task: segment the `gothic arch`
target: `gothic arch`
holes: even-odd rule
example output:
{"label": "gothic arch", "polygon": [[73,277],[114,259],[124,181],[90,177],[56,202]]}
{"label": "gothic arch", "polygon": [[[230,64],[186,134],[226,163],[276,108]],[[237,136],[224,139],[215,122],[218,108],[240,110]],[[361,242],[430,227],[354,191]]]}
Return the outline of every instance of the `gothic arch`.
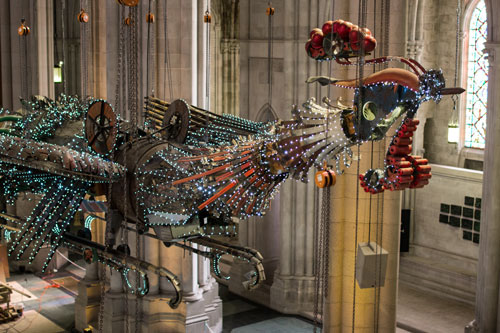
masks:
{"label": "gothic arch", "polygon": [[272,106],[272,105],[266,102],[261,108],[258,112],[256,117],[256,121],[265,122],[277,120],[278,118],[275,111]]}

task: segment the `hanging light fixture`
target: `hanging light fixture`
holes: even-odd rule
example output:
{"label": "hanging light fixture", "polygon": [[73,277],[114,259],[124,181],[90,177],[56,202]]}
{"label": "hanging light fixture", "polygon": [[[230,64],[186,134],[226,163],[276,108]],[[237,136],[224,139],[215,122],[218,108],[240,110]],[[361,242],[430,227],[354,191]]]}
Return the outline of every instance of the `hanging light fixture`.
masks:
{"label": "hanging light fixture", "polygon": [[60,61],[54,66],[53,71],[54,83],[62,83],[62,71],[63,61]]}
{"label": "hanging light fixture", "polygon": [[448,126],[448,143],[458,143],[459,139],[459,129],[458,125],[454,125],[450,124]]}
{"label": "hanging light fixture", "polygon": [[458,143],[459,141],[459,130],[458,113],[457,102],[458,98],[455,94],[452,98],[454,104],[452,112],[450,117],[448,121],[448,143]]}

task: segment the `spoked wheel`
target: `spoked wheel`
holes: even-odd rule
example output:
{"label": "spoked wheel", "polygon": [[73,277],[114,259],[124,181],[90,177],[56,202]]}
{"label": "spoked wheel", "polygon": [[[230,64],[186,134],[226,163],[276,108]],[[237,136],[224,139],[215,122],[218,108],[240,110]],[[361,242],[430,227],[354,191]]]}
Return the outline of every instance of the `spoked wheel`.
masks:
{"label": "spoked wheel", "polygon": [[189,125],[189,106],[185,101],[181,100],[176,100],[171,103],[164,115],[162,126],[163,130],[161,132],[162,137],[170,141],[173,141],[179,143],[183,143],[187,136]]}
{"label": "spoked wheel", "polygon": [[88,110],[85,121],[85,131],[86,137],[89,147],[91,147],[93,151],[99,154],[106,155],[110,153],[115,147],[118,126],[117,125],[117,117],[110,104],[102,100],[92,102]]}
{"label": "spoked wheel", "polygon": [[327,34],[324,36],[323,43],[323,48],[326,54],[330,57],[337,56],[342,53],[344,47],[344,43],[343,41],[337,33],[333,33],[335,34]]}

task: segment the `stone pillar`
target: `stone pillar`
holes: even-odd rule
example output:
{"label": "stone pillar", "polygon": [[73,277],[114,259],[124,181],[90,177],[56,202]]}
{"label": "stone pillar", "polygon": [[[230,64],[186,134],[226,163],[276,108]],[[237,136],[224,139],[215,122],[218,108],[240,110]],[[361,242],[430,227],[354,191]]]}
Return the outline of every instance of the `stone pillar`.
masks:
{"label": "stone pillar", "polygon": [[98,263],[92,263],[90,264],[86,264],[86,270],[84,278],[78,283],[78,295],[75,300],[75,328],[81,332],[88,327],[89,323],[97,321],[99,311],[100,291],[100,285],[98,275]]}
{"label": "stone pillar", "polygon": [[[500,199],[500,152],[498,144],[500,137],[500,96],[497,91],[500,86],[500,42],[487,42],[486,47],[489,62],[488,91],[488,105],[486,135],[486,142],[483,171],[484,179],[483,185],[480,242],[476,297],[475,323],[471,328],[478,332],[494,332],[500,330],[500,308],[499,304],[500,278],[500,233],[500,225],[497,220],[500,215],[500,207],[498,203]],[[488,19],[492,18],[489,11]]]}
{"label": "stone pillar", "polygon": [[216,109],[214,111],[218,113],[224,113],[238,115],[240,114],[240,50],[239,25],[240,1],[216,0],[211,0],[211,7],[213,11],[214,27],[213,31],[214,35],[215,49],[213,58],[215,73],[214,78],[211,82],[215,83],[215,87],[211,88],[214,92]]}
{"label": "stone pillar", "polygon": [[[379,330],[383,332],[394,332],[396,324],[397,284],[399,249],[399,218],[400,192],[386,192],[371,197],[360,188],[358,190],[357,166],[355,161],[343,176],[337,177],[337,183],[332,190],[330,236],[329,271],[329,292],[325,301],[324,319],[323,326],[326,332],[351,332],[354,318],[355,332],[373,332],[377,321]],[[385,283],[380,289],[380,299],[376,294],[374,288],[360,289],[358,284],[354,277],[356,252],[358,244],[370,240],[389,252],[389,257],[387,265]],[[371,145],[365,144],[361,149],[360,173],[364,172],[371,167],[370,163]],[[378,144],[374,145],[375,164],[379,163],[385,154],[385,148]],[[370,199],[372,200],[371,209],[371,227],[369,216]],[[353,151],[356,158],[358,148],[354,147]],[[359,193],[359,202],[356,198]],[[355,313],[353,318],[353,307]]]}
{"label": "stone pillar", "polygon": [[[135,317],[135,298],[124,292],[123,279],[121,273],[112,269],[99,267],[100,273],[108,276],[110,282],[109,289],[104,296],[104,305],[102,311],[104,331],[116,333],[125,331],[125,320],[127,320],[124,314],[128,311],[130,317]],[[135,283],[135,274],[131,273],[129,274],[132,283]],[[127,242],[131,248],[136,246],[130,242],[130,234]],[[129,320],[130,327],[134,326],[134,320]],[[101,275],[100,279],[103,284],[106,277]],[[99,288],[99,292],[101,292],[100,287]]]}
{"label": "stone pillar", "polygon": [[[89,94],[95,98],[108,98],[107,79],[107,63],[108,57],[107,42],[108,38],[107,33],[108,29],[107,16],[108,16],[106,2],[103,1],[92,3],[90,15],[91,19],[91,34],[90,38],[92,51],[91,58],[89,65]],[[115,8],[118,13],[118,4]],[[111,63],[115,63],[117,61],[110,61]],[[109,14],[110,18],[112,16],[110,12]]]}
{"label": "stone pillar", "polygon": [[43,18],[37,12],[38,7],[33,4],[28,0],[22,0],[18,1],[4,1],[0,3],[0,76],[1,80],[0,87],[0,107],[11,110],[18,110],[21,106],[19,98],[23,93],[21,90],[21,76],[23,72],[21,69],[21,59],[25,56],[20,54],[20,40],[17,32],[17,28],[21,23],[22,18],[26,19],[26,23],[31,29],[31,33],[26,37],[27,50],[28,58],[26,59],[27,91],[28,95],[38,92],[39,88],[38,71],[38,42],[41,38],[37,36],[38,21]]}
{"label": "stone pillar", "polygon": [[54,57],[53,53],[54,45],[54,38],[53,25],[46,22],[53,22],[53,1],[46,0],[36,1],[37,19],[37,24],[36,28],[38,36],[37,40],[38,52],[38,89],[34,91],[38,94],[51,98],[55,98],[53,77]]}
{"label": "stone pillar", "polygon": [[[274,275],[274,280],[271,289],[271,307],[285,313],[299,314],[311,318],[314,299],[314,287],[313,264],[315,260],[314,255],[314,225],[316,221],[317,208],[315,204],[317,192],[313,181],[307,184],[290,179],[283,187],[281,194],[281,226],[280,261],[279,266]],[[309,178],[312,179],[313,173],[312,171]]]}
{"label": "stone pillar", "polygon": [[222,328],[222,309],[221,302],[218,296],[218,286],[214,279],[208,276],[207,265],[206,261],[202,258],[178,247],[172,246],[168,248],[160,244],[160,265],[172,271],[182,282],[184,300],[177,309],[172,309],[166,304],[166,300],[172,296],[173,292],[170,284],[165,278],[160,278],[160,293],[156,297],[152,297],[149,310],[147,314],[151,319],[148,328],[150,330],[164,330],[170,332],[203,332],[208,325],[214,332],[220,332]]}
{"label": "stone pillar", "polygon": [[222,86],[220,91],[223,94],[222,99],[223,103],[220,104],[221,112],[223,113],[239,115],[239,85],[238,83],[240,74],[239,65],[240,62],[239,57],[240,49],[239,44],[239,40],[235,38],[228,38],[220,40],[220,49],[222,61]]}

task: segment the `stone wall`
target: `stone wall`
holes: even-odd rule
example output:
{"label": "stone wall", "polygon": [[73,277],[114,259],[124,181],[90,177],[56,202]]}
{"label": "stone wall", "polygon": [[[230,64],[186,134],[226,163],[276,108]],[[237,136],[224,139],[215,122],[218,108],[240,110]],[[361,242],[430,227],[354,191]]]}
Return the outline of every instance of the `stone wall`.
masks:
{"label": "stone wall", "polygon": [[479,253],[479,232],[481,224],[480,219],[483,173],[478,171],[433,164],[432,169],[433,177],[428,186],[415,191],[414,204],[412,219],[416,222],[411,225],[410,235],[411,239],[409,254],[403,254],[401,259],[400,278],[401,282],[410,284],[415,287],[472,304],[474,303],[477,269]]}
{"label": "stone wall", "polygon": [[[481,199],[482,192],[482,172],[437,165],[432,165],[433,178],[429,185],[415,192],[418,205],[414,212],[415,219],[419,222],[415,224],[413,231],[413,242],[412,246],[429,248],[452,255],[461,256],[470,260],[466,262],[457,262],[456,265],[475,272],[478,255],[478,244],[463,239],[463,232],[470,229],[463,226],[464,220],[480,221],[480,215],[473,217],[467,216],[469,211],[463,209],[481,210],[475,206],[475,202],[465,202],[466,197],[477,199]],[[454,221],[447,223],[444,220],[440,222],[440,215],[461,217],[460,225],[454,226]],[[462,207],[462,212],[454,212],[451,206]],[[445,206],[441,208],[441,204],[450,205],[449,209]],[[448,258],[443,258],[443,262],[449,262]]]}
{"label": "stone wall", "polygon": [[[466,196],[480,199],[482,188],[482,172],[458,168],[464,167],[466,158],[482,160],[482,150],[464,149],[460,143],[448,143],[448,122],[453,112],[453,100],[447,95],[439,104],[431,103],[424,103],[416,115],[421,121],[414,142],[414,153],[424,155],[432,164],[433,176],[428,186],[418,190],[406,190],[404,196],[406,207],[412,209],[410,237],[410,254],[401,259],[401,280],[441,293],[445,296],[454,296],[473,304],[474,298],[479,244],[464,239],[463,231],[467,231],[466,238],[477,232],[462,229],[462,216],[453,216],[453,225],[439,222],[442,203],[456,206],[465,207],[464,201]],[[452,1],[425,0],[417,3],[419,7],[413,15],[421,16],[422,25],[415,28],[420,34],[421,49],[413,54],[427,68],[442,68],[448,87],[454,86],[455,66],[456,22],[457,3]],[[461,82],[461,53],[462,41],[460,38],[459,47],[458,86],[464,86]],[[464,2],[461,19],[463,23],[467,11]],[[462,97],[457,106],[459,115],[464,102]]]}
{"label": "stone wall", "polygon": [[[442,68],[448,88],[454,86],[455,68],[455,62],[458,61],[458,86],[466,87],[466,73],[462,73],[463,69],[462,62],[465,56],[462,54],[464,30],[466,31],[466,20],[470,5],[476,1],[462,1],[461,28],[459,42],[459,57],[456,61],[455,55],[456,39],[457,1],[426,0],[419,3],[423,10],[422,33],[422,47],[420,57],[421,63],[427,68]],[[438,105],[431,103],[422,107],[419,113],[419,118],[426,118],[424,133],[424,142],[425,156],[433,163],[459,167],[467,167],[466,159],[483,161],[482,150],[464,149],[463,144],[448,143],[448,122],[452,114],[454,104],[450,96],[445,96]],[[459,99],[457,106],[458,119],[463,123],[465,116],[465,92]],[[482,170],[482,163],[476,167]]]}

